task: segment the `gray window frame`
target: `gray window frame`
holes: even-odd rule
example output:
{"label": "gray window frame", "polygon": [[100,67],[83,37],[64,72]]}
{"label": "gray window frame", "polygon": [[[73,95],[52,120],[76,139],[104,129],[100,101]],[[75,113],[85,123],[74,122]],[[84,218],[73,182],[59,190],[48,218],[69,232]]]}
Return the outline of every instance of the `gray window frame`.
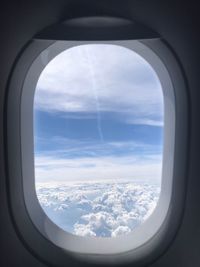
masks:
{"label": "gray window frame", "polygon": [[[6,139],[7,143],[9,191],[11,212],[17,229],[25,243],[38,255],[46,261],[59,266],[65,266],[67,261],[74,259],[79,260],[106,263],[123,263],[129,261],[139,264],[150,261],[162,253],[174,236],[179,226],[183,210],[186,175],[185,164],[187,155],[188,135],[188,107],[186,86],[179,66],[173,54],[160,38],[140,41],[133,40],[121,41],[59,41],[35,40],[27,47],[16,66],[10,83],[7,101],[7,132]],[[79,237],[66,232],[58,227],[46,216],[39,203],[35,192],[34,169],[33,128],[33,105],[34,93],[39,76],[49,61],[64,50],[74,46],[91,43],[117,44],[133,50],[149,62],[159,77],[163,91],[164,99],[164,145],[162,179],[160,199],[155,210],[148,220],[128,235],[110,238]],[[53,253],[48,253],[49,249]]]}

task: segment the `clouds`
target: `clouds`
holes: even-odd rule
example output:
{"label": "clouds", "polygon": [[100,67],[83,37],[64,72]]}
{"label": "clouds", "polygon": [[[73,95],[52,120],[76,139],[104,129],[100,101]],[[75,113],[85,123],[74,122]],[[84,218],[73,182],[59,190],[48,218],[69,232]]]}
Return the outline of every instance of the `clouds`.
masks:
{"label": "clouds", "polygon": [[161,180],[162,162],[161,156],[157,155],[151,155],[141,156],[135,155],[113,156],[89,157],[68,158],[54,155],[48,156],[39,155],[35,159],[35,174],[36,182],[51,182],[55,180],[58,181],[84,181],[109,180],[130,179],[145,181],[150,183],[155,182],[159,184]]}
{"label": "clouds", "polygon": [[[52,60],[46,67],[40,77],[37,85],[35,97],[35,126],[34,130],[35,144],[35,171],[36,181],[73,181],[133,179],[160,183],[162,167],[162,137],[163,115],[163,103],[161,85],[155,73],[149,64],[137,54],[130,50],[116,45],[101,45],[85,45],[72,48],[65,51]],[[123,231],[127,228],[119,228],[118,232]]]}
{"label": "clouds", "polygon": [[[42,154],[46,156],[53,156],[69,158],[89,157],[110,156],[114,155],[119,156],[119,155],[124,156],[128,155],[132,157],[135,155],[141,155],[145,156],[155,154],[160,155],[162,151],[162,147],[159,143],[157,144],[145,143],[141,141],[131,140],[123,140],[119,141],[114,140],[101,142],[94,139],[76,139],[68,138],[61,136],[55,136],[48,138],[36,137],[35,142],[38,146],[46,148],[45,153],[40,151],[36,155]],[[49,149],[47,151],[47,145]]]}
{"label": "clouds", "polygon": [[34,128],[35,148],[35,178],[37,189],[37,196],[42,207],[51,220],[66,231],[80,236],[113,237],[129,233],[144,222],[155,208],[159,195],[160,190],[162,167],[162,142],[163,108],[162,90],[159,80],[149,64],[137,54],[123,47],[112,45],[85,45],[72,48],[65,51],[52,60],[46,67],[40,77],[37,85],[35,97],[35,124]]}
{"label": "clouds", "polygon": [[[145,60],[135,53],[125,48],[114,45],[85,45],[72,48],[65,51],[52,60],[46,67],[40,77],[37,86],[35,97],[35,109],[42,110],[48,112],[57,112],[74,113],[78,112],[87,113],[112,112],[121,113],[130,118],[157,119],[162,119],[163,108],[162,91],[160,83],[155,73],[151,67]],[[160,118],[157,117],[160,112]]]}
{"label": "clouds", "polygon": [[163,120],[147,119],[143,119],[137,118],[139,119],[130,119],[126,122],[130,124],[145,125],[159,127],[163,127],[164,125],[164,124]]}
{"label": "clouds", "polygon": [[51,220],[63,229],[74,234],[81,236],[112,237],[129,233],[144,222],[152,213],[157,203],[160,192],[160,187],[153,184],[151,185],[142,183],[124,182],[93,182],[88,183],[77,183],[53,184],[43,184],[37,185],[37,196],[42,207]]}

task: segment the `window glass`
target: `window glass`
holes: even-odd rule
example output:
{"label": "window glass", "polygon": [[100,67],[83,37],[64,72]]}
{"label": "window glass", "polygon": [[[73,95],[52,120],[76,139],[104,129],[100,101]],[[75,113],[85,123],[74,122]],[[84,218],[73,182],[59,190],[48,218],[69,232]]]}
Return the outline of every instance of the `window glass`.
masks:
{"label": "window glass", "polygon": [[161,183],[163,143],[164,112],[162,88],[155,72],[149,64],[139,55],[133,51],[118,45],[104,44],[88,44],[70,48],[56,56],[45,68],[39,78],[35,92],[34,105],[34,142],[36,191],[39,202],[44,211],[53,222],[66,231],[79,236],[112,237],[129,233],[142,224],[152,213],[155,208],[159,198]]}

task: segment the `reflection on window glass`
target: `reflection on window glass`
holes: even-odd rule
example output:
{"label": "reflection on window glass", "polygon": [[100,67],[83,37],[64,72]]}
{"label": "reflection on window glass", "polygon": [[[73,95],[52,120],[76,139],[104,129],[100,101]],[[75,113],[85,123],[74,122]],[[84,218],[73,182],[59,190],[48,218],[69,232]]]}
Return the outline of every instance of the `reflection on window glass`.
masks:
{"label": "reflection on window glass", "polygon": [[149,217],[156,206],[160,192],[162,164],[163,134],[163,100],[162,89],[157,76],[151,66],[140,56],[131,50],[120,46],[107,44],[88,44],[74,47],[62,52],[51,61],[42,72],[37,84],[34,102],[34,134],[36,191],[40,204],[49,218],[61,228],[78,236],[111,237],[129,233],[144,222]]}

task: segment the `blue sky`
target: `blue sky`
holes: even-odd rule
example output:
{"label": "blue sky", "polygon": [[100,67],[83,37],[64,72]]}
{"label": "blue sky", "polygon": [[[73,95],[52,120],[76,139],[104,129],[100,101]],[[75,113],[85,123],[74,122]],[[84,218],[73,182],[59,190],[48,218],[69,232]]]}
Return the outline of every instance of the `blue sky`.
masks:
{"label": "blue sky", "polygon": [[37,182],[86,180],[121,179],[139,179],[147,181],[152,180],[161,181],[163,126],[163,99],[161,85],[153,69],[144,59],[134,52],[126,48],[114,45],[98,45],[84,45],[75,47],[62,52],[48,64],[42,73],[38,81],[35,95],[34,106],[35,165]]}

